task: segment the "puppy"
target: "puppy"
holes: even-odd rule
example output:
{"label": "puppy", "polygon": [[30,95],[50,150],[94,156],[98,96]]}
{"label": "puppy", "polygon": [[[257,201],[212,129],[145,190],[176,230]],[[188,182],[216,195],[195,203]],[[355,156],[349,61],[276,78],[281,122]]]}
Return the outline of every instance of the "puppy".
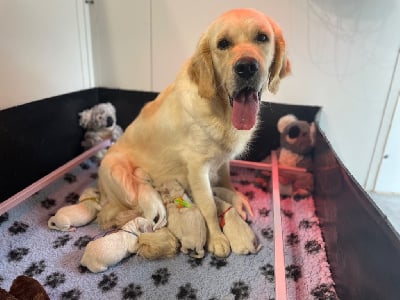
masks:
{"label": "puppy", "polygon": [[[233,190],[230,180],[229,161],[240,154],[245,150],[257,127],[259,106],[262,91],[267,89],[274,93],[278,90],[280,80],[290,72],[290,65],[286,55],[286,47],[282,33],[277,24],[260,12],[250,9],[238,9],[227,12],[215,20],[206,30],[200,39],[194,54],[183,67],[174,82],[144,107],[136,119],[130,124],[121,137],[108,151],[99,168],[99,188],[106,203],[99,215],[100,224],[112,223],[118,213],[137,205],[137,189],[133,174],[134,170],[139,167],[152,176],[155,186],[172,179],[177,179],[190,194],[204,217],[207,225],[207,249],[217,256],[224,257],[230,253],[229,241],[221,231],[211,187],[220,186]],[[242,203],[236,205],[240,212],[246,211],[245,200],[241,198]]]}
{"label": "puppy", "polygon": [[94,188],[87,188],[81,195],[79,199],[79,203],[63,207],[58,210],[57,213],[48,220],[48,228],[63,231],[75,231],[77,227],[85,225],[89,223],[96,218],[97,214],[101,209],[100,202],[100,196],[98,190]]}
{"label": "puppy", "polygon": [[153,223],[145,218],[139,217],[130,221],[120,229],[113,233],[92,241],[88,243],[80,263],[81,265],[87,267],[92,272],[96,273],[106,271],[110,265],[114,265],[132,253],[136,253],[138,246],[138,236],[142,233],[152,231]]}
{"label": "puppy", "polygon": [[153,232],[144,233],[139,236],[137,254],[147,259],[153,260],[172,257],[176,255],[179,247],[179,243],[177,239],[166,226]]}
{"label": "puppy", "polygon": [[181,252],[188,254],[190,249],[195,251],[189,254],[191,257],[200,258],[204,257],[204,247],[206,240],[206,227],[204,219],[200,211],[192,202],[180,184],[177,180],[172,180],[161,185],[161,187],[157,188],[167,209],[167,228],[177,237],[181,244]]}
{"label": "puppy", "polygon": [[[220,225],[224,233],[229,240],[232,252],[239,254],[245,254],[256,253],[262,248],[258,240],[254,233],[250,227],[242,218],[236,210],[232,205],[215,196],[214,200],[216,204],[218,216],[220,220]],[[232,191],[228,190],[227,191],[232,193]]]}

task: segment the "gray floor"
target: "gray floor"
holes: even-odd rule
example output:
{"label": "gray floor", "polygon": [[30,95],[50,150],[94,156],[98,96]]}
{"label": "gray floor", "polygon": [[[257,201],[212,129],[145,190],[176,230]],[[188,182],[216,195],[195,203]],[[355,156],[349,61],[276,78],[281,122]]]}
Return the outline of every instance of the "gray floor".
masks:
{"label": "gray floor", "polygon": [[400,232],[400,195],[398,194],[390,194],[372,193],[371,191],[370,195],[377,205],[387,217],[390,222],[395,229],[396,229],[399,234]]}

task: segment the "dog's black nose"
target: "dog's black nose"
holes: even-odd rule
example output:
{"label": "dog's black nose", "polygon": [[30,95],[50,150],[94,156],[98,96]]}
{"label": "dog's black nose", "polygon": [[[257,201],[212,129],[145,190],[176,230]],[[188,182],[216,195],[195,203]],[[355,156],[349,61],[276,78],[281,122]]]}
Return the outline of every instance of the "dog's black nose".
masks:
{"label": "dog's black nose", "polygon": [[114,121],[112,117],[108,116],[106,120],[107,124],[107,127],[111,127],[114,123]]}
{"label": "dog's black nose", "polygon": [[252,77],[259,69],[259,65],[256,59],[249,57],[244,57],[239,60],[238,60],[234,66],[234,70],[236,74],[245,79],[248,79]]}

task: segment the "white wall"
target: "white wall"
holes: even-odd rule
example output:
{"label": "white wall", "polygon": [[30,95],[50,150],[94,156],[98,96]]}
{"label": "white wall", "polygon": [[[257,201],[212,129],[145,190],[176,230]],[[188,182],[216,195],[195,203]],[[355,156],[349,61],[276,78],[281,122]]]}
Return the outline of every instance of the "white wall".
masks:
{"label": "white wall", "polygon": [[0,50],[0,110],[9,107],[40,99],[90,87],[93,83],[90,58],[88,51],[89,44],[85,35],[86,30],[84,2],[80,0],[46,0],[34,1],[12,0],[1,0],[0,5],[0,35],[1,39]]}
{"label": "white wall", "polygon": [[122,0],[115,1],[97,0],[89,6],[92,32],[88,34],[88,18],[83,0],[40,0],[36,1],[2,0],[0,4],[0,34],[2,41],[0,48],[0,109],[92,86],[91,81],[91,50],[87,40],[93,39],[93,58],[95,62],[95,86],[101,86],[134,90],[160,91],[173,81],[177,72],[186,59],[192,54],[200,34],[212,20],[225,10],[242,6],[258,8],[273,18],[281,25],[286,37],[294,74],[284,81],[277,96],[266,95],[264,100],[288,103],[318,105],[323,107],[320,123],[340,157],[359,182],[365,187],[370,166],[369,181],[374,182],[386,142],[382,137],[388,135],[389,126],[393,113],[389,110],[395,106],[400,85],[400,81],[394,81],[389,93],[389,88],[400,43],[400,2],[395,0],[279,0],[219,1],[169,0],[140,1]]}

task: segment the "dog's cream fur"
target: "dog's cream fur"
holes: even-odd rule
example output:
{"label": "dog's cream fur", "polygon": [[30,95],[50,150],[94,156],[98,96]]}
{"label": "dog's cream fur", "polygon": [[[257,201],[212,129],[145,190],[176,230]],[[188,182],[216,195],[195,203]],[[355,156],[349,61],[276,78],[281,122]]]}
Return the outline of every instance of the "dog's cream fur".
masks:
{"label": "dog's cream fur", "polygon": [[50,217],[48,221],[48,228],[63,231],[75,231],[77,227],[83,226],[89,223],[95,219],[97,215],[101,208],[100,204],[100,196],[98,190],[94,188],[89,188],[84,190],[79,199],[79,202],[76,204],[65,206],[59,209],[54,216]]}
{"label": "dog's cream fur", "polygon": [[[183,67],[174,82],[153,101],[146,105],[120,138],[110,149],[104,158],[99,169],[99,186],[104,207],[99,214],[98,221],[104,226],[112,223],[118,213],[137,206],[137,186],[133,177],[134,170],[139,166],[152,177],[156,186],[165,181],[176,179],[190,192],[206,221],[208,232],[207,240],[208,250],[218,256],[227,256],[230,251],[229,241],[219,227],[216,208],[211,189],[212,185],[225,187],[233,190],[230,182],[229,161],[244,151],[257,126],[256,118],[246,127],[239,127],[233,120],[234,103],[238,107],[237,95],[249,90],[253,91],[252,97],[258,101],[262,90],[267,88],[272,92],[276,92],[281,78],[290,72],[290,65],[286,57],[285,43],[280,28],[269,18],[257,11],[249,9],[240,9],[225,13],[210,25],[200,39],[195,53]],[[250,78],[242,78],[235,67],[239,62],[249,58],[257,63],[257,72]],[[243,211],[246,206],[238,204],[238,209]]]}
{"label": "dog's cream fur", "polygon": [[141,233],[152,231],[153,222],[150,221],[144,218],[139,217],[130,221],[126,224],[118,231],[92,241],[88,243],[86,247],[80,263],[81,265],[87,267],[92,272],[96,273],[106,271],[108,267],[117,263],[132,253],[136,253],[138,249],[138,238]]}
{"label": "dog's cream fur", "polygon": [[[196,258],[201,258],[205,256],[204,248],[206,241],[206,225],[203,217],[199,209],[191,201],[183,188],[177,180],[173,180],[162,184],[161,186],[157,188],[167,209],[167,228],[177,237],[181,244],[180,250],[184,253]],[[175,200],[178,199],[185,202],[186,206],[181,207]],[[189,253],[189,249],[194,251]]]}
{"label": "dog's cream fur", "polygon": [[172,257],[176,255],[179,247],[179,243],[177,239],[166,226],[153,232],[144,233],[139,236],[137,254],[147,259],[153,260]]}

